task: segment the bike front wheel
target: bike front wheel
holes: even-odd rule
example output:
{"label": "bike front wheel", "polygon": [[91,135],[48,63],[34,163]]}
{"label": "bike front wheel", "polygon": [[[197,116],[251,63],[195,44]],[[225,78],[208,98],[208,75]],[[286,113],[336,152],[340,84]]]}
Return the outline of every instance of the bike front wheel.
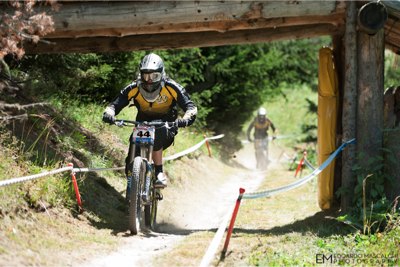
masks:
{"label": "bike front wheel", "polygon": [[131,184],[129,200],[129,212],[128,217],[129,225],[129,229],[132,235],[136,235],[140,230],[140,224],[142,215],[141,200],[140,194],[141,190],[141,183],[144,179],[146,168],[145,162],[143,161],[141,157],[136,157],[133,162],[132,171]]}

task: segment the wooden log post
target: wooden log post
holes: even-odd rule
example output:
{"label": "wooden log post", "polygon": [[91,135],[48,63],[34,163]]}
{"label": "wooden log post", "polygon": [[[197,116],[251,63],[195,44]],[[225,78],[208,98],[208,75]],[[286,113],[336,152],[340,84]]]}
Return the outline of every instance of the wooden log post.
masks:
{"label": "wooden log post", "polygon": [[[347,141],[356,137],[356,124],[357,102],[357,51],[356,14],[356,3],[352,1],[347,2],[346,19],[346,25],[344,42],[345,50],[345,62],[344,66],[345,70],[344,77],[344,89],[342,118],[343,136],[343,141]],[[354,187],[355,187],[355,179],[352,168],[355,163],[355,154],[356,150],[354,144],[346,148],[342,153],[342,187],[348,191],[341,195],[341,208],[344,212],[351,206]]]}
{"label": "wooden log post", "polygon": [[384,98],[384,123],[385,131],[384,136],[385,158],[385,175],[392,179],[385,181],[385,190],[387,198],[391,201],[394,201],[400,194],[400,165],[397,163],[400,156],[400,86],[392,86],[385,91]]}
{"label": "wooden log post", "polygon": [[383,146],[383,122],[384,76],[384,31],[380,30],[374,35],[369,35],[362,32],[358,32],[358,38],[357,42],[358,48],[358,90],[357,125],[357,153],[360,158],[357,163],[364,169],[368,168],[368,159],[379,157],[383,156],[382,146]]}
{"label": "wooden log post", "polygon": [[[334,62],[337,75],[338,83],[338,102],[337,115],[336,138],[335,143],[336,147],[340,146],[342,142],[343,129],[343,125],[342,121],[343,117],[343,110],[344,76],[345,72],[343,67],[344,65],[344,45],[343,40],[344,34],[340,35],[332,36],[333,50],[334,58]],[[340,152],[335,161],[334,178],[333,193],[334,191],[333,206],[334,209],[340,208],[341,200],[335,193],[341,188],[342,184],[342,155]]]}

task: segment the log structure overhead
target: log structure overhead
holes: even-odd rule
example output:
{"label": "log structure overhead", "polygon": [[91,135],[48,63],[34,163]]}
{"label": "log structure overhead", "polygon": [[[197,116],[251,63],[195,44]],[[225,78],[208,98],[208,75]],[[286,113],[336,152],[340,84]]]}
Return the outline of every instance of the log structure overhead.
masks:
{"label": "log structure overhead", "polygon": [[42,8],[53,16],[55,31],[49,34],[44,38],[50,43],[24,44],[28,53],[87,52],[122,51],[137,50],[199,47],[264,42],[276,40],[305,38],[326,35],[335,35],[344,33],[345,1],[58,1],[61,5],[58,11]]}

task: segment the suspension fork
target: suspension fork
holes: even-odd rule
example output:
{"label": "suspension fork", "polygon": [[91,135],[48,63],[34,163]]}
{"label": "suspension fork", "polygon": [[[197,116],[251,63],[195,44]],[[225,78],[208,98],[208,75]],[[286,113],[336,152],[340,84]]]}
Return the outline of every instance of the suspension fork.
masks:
{"label": "suspension fork", "polygon": [[151,199],[150,198],[151,181],[152,177],[152,165],[144,158],[142,158],[142,159],[146,166],[146,171],[143,183],[144,183],[141,194],[142,200],[143,200],[145,204],[150,204]]}
{"label": "suspension fork", "polygon": [[146,171],[143,183],[144,183],[143,189],[141,193],[142,200],[143,200],[145,204],[151,204],[151,191],[150,193],[153,173],[153,167],[151,163],[152,161],[152,156],[153,146],[151,145],[148,147],[141,147],[140,151],[140,155],[142,159],[146,166]]}

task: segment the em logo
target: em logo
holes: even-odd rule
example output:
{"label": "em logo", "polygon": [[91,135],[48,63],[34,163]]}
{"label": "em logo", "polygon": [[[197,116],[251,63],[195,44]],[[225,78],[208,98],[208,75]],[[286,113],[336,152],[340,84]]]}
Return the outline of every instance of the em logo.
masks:
{"label": "em logo", "polygon": [[334,262],[333,255],[326,256],[325,254],[316,254],[316,263],[319,264],[330,263],[332,264]]}

